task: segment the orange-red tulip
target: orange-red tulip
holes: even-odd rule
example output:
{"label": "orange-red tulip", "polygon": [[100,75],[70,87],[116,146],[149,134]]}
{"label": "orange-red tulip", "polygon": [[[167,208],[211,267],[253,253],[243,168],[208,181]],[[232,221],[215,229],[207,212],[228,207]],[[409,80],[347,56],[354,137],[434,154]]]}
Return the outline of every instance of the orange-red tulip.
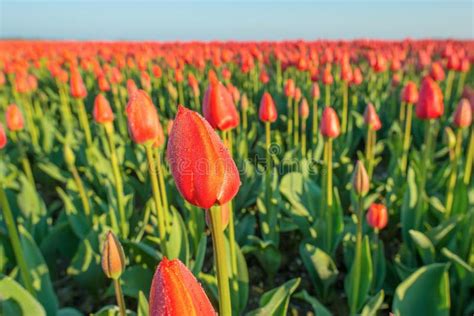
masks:
{"label": "orange-red tulip", "polygon": [[239,123],[239,116],[231,95],[221,82],[217,81],[216,79],[212,79],[204,96],[203,103],[203,115],[213,128],[223,131],[235,128]]}
{"label": "orange-red tulip", "polygon": [[167,157],[178,190],[189,203],[207,209],[217,204],[222,205],[231,200],[236,194],[240,185],[240,177],[236,166],[224,144],[216,133],[205,119],[197,113],[178,105],[178,111],[168,140]]}
{"label": "orange-red tulip", "polygon": [[70,86],[71,96],[77,99],[82,99],[86,97],[87,95],[87,91],[79,70],[75,68],[74,67],[71,71],[70,82]]}
{"label": "orange-red tulip", "polygon": [[416,106],[416,114],[418,118],[423,119],[432,119],[440,117],[444,112],[443,94],[439,86],[432,78],[427,76],[423,80],[420,91],[419,96],[418,102]]}
{"label": "orange-red tulip", "polygon": [[469,127],[471,125],[472,121],[472,110],[470,102],[466,99],[464,97],[459,103],[454,114],[453,121],[456,127],[461,128]]}
{"label": "orange-red tulip", "polygon": [[379,130],[382,126],[380,119],[377,113],[373,104],[369,103],[366,108],[364,114],[364,120],[366,125],[371,129],[375,131]]}
{"label": "orange-red tulip", "polygon": [[2,149],[6,146],[7,142],[7,139],[6,132],[2,123],[0,123],[0,149]]}
{"label": "orange-red tulip", "polygon": [[13,132],[22,130],[24,127],[24,121],[22,112],[16,104],[12,104],[7,107],[6,114],[6,120],[7,128],[11,131]]}
{"label": "orange-red tulip", "polygon": [[431,67],[430,76],[436,81],[443,81],[445,78],[445,73],[440,63],[436,62],[434,62]]}
{"label": "orange-red tulip", "polygon": [[323,112],[321,120],[321,124],[320,128],[322,135],[328,138],[335,138],[339,136],[340,132],[340,124],[339,119],[336,113],[332,107],[326,107]]}
{"label": "orange-red tulip", "polygon": [[303,98],[300,105],[299,112],[302,119],[307,119],[309,117],[309,113],[310,111],[308,103],[306,99],[307,98]]}
{"label": "orange-red tulip", "polygon": [[271,122],[269,123],[275,122],[278,116],[277,110],[275,104],[271,95],[267,92],[265,92],[262,97],[260,104],[259,113],[259,119],[263,122]]}
{"label": "orange-red tulip", "polygon": [[126,108],[128,123],[128,129],[133,141],[138,144],[142,144],[155,141],[159,136],[161,125],[158,116],[156,108],[152,102],[152,100],[144,90],[137,90],[131,97]]}
{"label": "orange-red tulip", "polygon": [[114,120],[114,115],[109,102],[106,97],[102,94],[98,94],[94,100],[93,117],[96,122],[100,124],[111,122]]}
{"label": "orange-red tulip", "polygon": [[381,229],[385,228],[388,222],[388,213],[386,207],[382,204],[373,203],[369,208],[366,217],[368,224],[372,227],[376,229]]}
{"label": "orange-red tulip", "polygon": [[413,104],[417,103],[418,99],[418,89],[415,83],[411,81],[409,81],[405,86],[402,93],[402,100],[407,103],[412,104]]}
{"label": "orange-red tulip", "polygon": [[149,304],[149,312],[150,316],[188,316],[192,315],[199,316],[213,316],[217,315],[213,307],[201,286],[193,275],[183,263],[178,259],[168,260],[165,256],[158,266],[153,278],[150,291]]}

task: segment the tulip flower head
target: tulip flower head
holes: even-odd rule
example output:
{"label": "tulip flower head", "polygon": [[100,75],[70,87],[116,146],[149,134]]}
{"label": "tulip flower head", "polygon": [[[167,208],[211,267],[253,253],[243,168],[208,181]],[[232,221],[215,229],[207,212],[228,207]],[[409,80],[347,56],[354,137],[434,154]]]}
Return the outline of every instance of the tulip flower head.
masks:
{"label": "tulip flower head", "polygon": [[382,126],[380,119],[377,113],[373,104],[369,103],[366,108],[364,114],[364,120],[366,125],[371,129],[375,131],[378,131]]}
{"label": "tulip flower head", "polygon": [[438,62],[434,62],[431,67],[430,76],[436,81],[443,81],[445,78],[445,73],[440,63]]}
{"label": "tulip flower head", "polygon": [[10,131],[14,132],[22,130],[24,127],[24,121],[22,112],[16,104],[12,104],[7,107],[6,114],[6,121],[7,127]]}
{"label": "tulip flower head", "polygon": [[7,142],[7,139],[6,132],[2,123],[0,123],[0,149],[2,149],[6,146]]}
{"label": "tulip flower head", "polygon": [[193,315],[198,316],[213,316],[217,315],[213,307],[203,289],[194,276],[184,264],[178,259],[168,260],[165,256],[158,266],[153,278],[150,291],[149,304],[149,312],[150,316],[188,316]]}
{"label": "tulip flower head", "polygon": [[388,222],[388,213],[386,208],[385,205],[381,204],[373,203],[369,208],[366,217],[368,223],[371,227],[375,229],[380,229],[378,230],[385,228]]}
{"label": "tulip flower head", "polygon": [[167,159],[170,165],[171,171],[179,191],[184,198],[190,203],[201,208],[208,209],[214,205],[221,205],[227,203],[237,194],[240,184],[240,177],[236,166],[225,146],[219,137],[206,120],[196,112],[189,110],[182,106],[178,106],[178,111],[169,137],[167,151]]}
{"label": "tulip flower head", "polygon": [[100,124],[103,124],[111,122],[114,120],[114,115],[109,102],[106,97],[102,94],[98,94],[94,101],[93,116],[95,121]]}
{"label": "tulip flower head", "polygon": [[294,81],[291,79],[287,79],[285,83],[284,90],[286,96],[289,97],[294,97],[295,93],[296,86],[295,85]]}
{"label": "tulip flower head", "polygon": [[272,97],[268,92],[265,92],[262,97],[260,104],[259,113],[259,117],[262,122],[268,122],[272,123],[276,121],[278,115],[276,107]]}
{"label": "tulip flower head", "polygon": [[316,100],[319,100],[320,96],[320,91],[319,84],[315,82],[315,83],[312,84],[311,91],[311,97]]}
{"label": "tulip flower head", "polygon": [[70,82],[70,86],[71,96],[77,99],[82,99],[86,97],[87,95],[87,91],[79,70],[77,68],[73,68],[71,71]]}
{"label": "tulip flower head", "polygon": [[336,113],[333,108],[328,106],[324,109],[321,120],[321,124],[320,128],[322,135],[328,138],[335,138],[339,136],[340,132],[340,124],[339,119]]}
{"label": "tulip flower head", "polygon": [[470,126],[472,122],[472,109],[470,104],[468,100],[464,98],[459,103],[454,114],[453,121],[456,127],[461,128],[465,128]]}
{"label": "tulip flower head", "polygon": [[366,170],[363,163],[362,162],[358,160],[355,167],[352,178],[352,185],[354,190],[356,194],[360,196],[364,196],[368,193],[370,185],[369,178]]}
{"label": "tulip flower head", "polygon": [[430,77],[425,77],[422,83],[416,108],[416,114],[418,118],[423,119],[432,119],[439,118],[444,112],[443,94],[438,84]]}
{"label": "tulip flower head", "polygon": [[302,118],[303,119],[307,119],[309,116],[309,112],[310,112],[308,103],[306,99],[307,98],[303,98],[303,100],[301,102],[299,110],[300,115]]}
{"label": "tulip flower head", "polygon": [[411,81],[409,81],[405,86],[402,93],[402,100],[407,103],[410,104],[416,104],[418,100],[418,91],[417,87],[415,83]]}
{"label": "tulip flower head", "polygon": [[113,279],[118,279],[125,269],[125,257],[122,246],[119,241],[113,233],[110,230],[107,234],[104,244],[102,254],[102,268],[107,277]]}
{"label": "tulip flower head", "polygon": [[156,109],[147,93],[143,90],[137,90],[131,97],[127,105],[126,110],[128,122],[128,129],[133,141],[138,144],[142,144],[155,141],[159,135],[161,126]]}

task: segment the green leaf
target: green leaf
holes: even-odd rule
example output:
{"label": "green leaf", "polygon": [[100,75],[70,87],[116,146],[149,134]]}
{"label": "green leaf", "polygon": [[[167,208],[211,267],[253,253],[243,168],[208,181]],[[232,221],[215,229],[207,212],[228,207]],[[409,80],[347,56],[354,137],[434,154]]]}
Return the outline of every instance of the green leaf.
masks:
{"label": "green leaf", "polygon": [[200,271],[201,272],[204,261],[207,245],[207,237],[205,233],[203,233],[199,242],[196,253],[196,257],[192,265],[192,269],[191,270],[193,274],[197,277]]}
{"label": "green leaf", "polygon": [[121,276],[122,286],[123,291],[124,295],[135,298],[139,298],[139,292],[143,292],[148,298],[149,290],[150,292],[151,281],[153,278],[153,273],[152,271],[141,266],[136,265],[127,268]]}
{"label": "green leaf", "polygon": [[169,239],[167,243],[168,256],[170,260],[178,258],[188,267],[190,253],[186,227],[185,226],[180,214],[172,207],[171,210],[172,215],[173,215],[171,231],[169,235]]}
{"label": "green leaf", "polygon": [[26,262],[32,276],[37,299],[40,301],[48,315],[54,315],[57,313],[58,305],[58,301],[53,288],[49,273],[48,267],[39,249],[31,236],[23,226],[19,226],[19,230],[21,241],[22,249],[24,253]]}
{"label": "green leaf", "polygon": [[137,312],[137,316],[148,316],[149,314],[149,305],[147,299],[145,295],[142,291],[139,291],[138,300]]}
{"label": "green leaf", "polygon": [[422,233],[418,231],[414,230],[410,230],[409,232],[411,237],[414,242],[419,254],[422,259],[424,264],[428,264],[433,263],[435,255],[435,250],[433,245],[428,237]]}
{"label": "green leaf", "polygon": [[301,243],[299,248],[301,257],[303,261],[304,265],[310,276],[312,282],[317,289],[319,293],[325,293],[331,284],[335,282],[339,273],[336,265],[332,258],[325,252],[309,243]]}
{"label": "green leaf", "polygon": [[[241,251],[239,246],[237,244],[235,245],[237,264],[237,275],[231,280],[231,285],[233,309],[235,310],[237,315],[240,315],[247,305],[249,293],[249,278],[247,264],[244,256]],[[232,282],[237,282],[237,293],[234,291],[232,286],[234,285]]]}
{"label": "green leaf", "polygon": [[57,316],[82,316],[83,314],[78,310],[74,308],[69,307],[67,308],[63,308],[59,310]]}
{"label": "green leaf", "polygon": [[322,304],[314,297],[309,295],[307,291],[303,289],[303,291],[296,293],[293,297],[297,299],[300,299],[305,301],[311,305],[316,316],[332,316],[332,313]]}
{"label": "green leaf", "polygon": [[268,315],[277,316],[283,316],[287,315],[287,311],[291,294],[295,291],[298,286],[300,282],[300,278],[296,278],[287,282],[281,286],[264,293],[260,300],[260,307],[255,310],[250,312],[248,315],[259,316],[264,316]]}
{"label": "green leaf", "polygon": [[399,285],[396,290],[392,308],[393,312],[396,316],[411,315],[444,316],[448,316],[450,311],[450,306],[449,277],[447,271],[449,265],[436,263],[430,265],[424,266],[418,269]]}
{"label": "green leaf", "polygon": [[45,316],[46,313],[42,305],[25,289],[13,279],[8,276],[0,275],[0,314],[5,316],[26,315]]}
{"label": "green leaf", "polygon": [[373,271],[370,246],[368,236],[365,236],[362,242],[361,249],[361,255],[359,259],[355,256],[349,273],[346,277],[345,282],[345,289],[348,297],[349,305],[353,304],[352,309],[359,311],[367,298],[368,292],[372,283]]}
{"label": "green leaf", "polygon": [[363,307],[362,311],[361,316],[376,316],[377,312],[380,308],[383,302],[384,298],[384,292],[385,291],[381,290],[374,296],[369,300],[367,304]]}

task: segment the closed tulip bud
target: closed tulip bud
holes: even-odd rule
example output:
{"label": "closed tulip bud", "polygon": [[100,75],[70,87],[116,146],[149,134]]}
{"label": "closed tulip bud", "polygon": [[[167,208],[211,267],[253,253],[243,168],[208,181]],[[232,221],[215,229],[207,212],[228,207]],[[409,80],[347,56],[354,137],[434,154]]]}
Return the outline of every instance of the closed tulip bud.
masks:
{"label": "closed tulip bud", "polygon": [[78,99],[82,99],[86,97],[87,95],[87,91],[79,70],[75,68],[71,70],[70,82],[70,86],[71,96]]}
{"label": "closed tulip bud", "polygon": [[246,94],[243,94],[242,96],[240,105],[242,110],[245,111],[247,111],[248,107],[248,99]]}
{"label": "closed tulip bud", "polygon": [[287,79],[284,86],[284,90],[286,97],[294,97],[296,87],[294,81],[291,79]]}
{"label": "closed tulip bud", "polygon": [[366,217],[368,223],[372,228],[380,230],[381,229],[385,228],[388,222],[388,213],[386,208],[385,205],[381,204],[373,203],[369,208]]}
{"label": "closed tulip bud", "polygon": [[170,96],[173,101],[177,101],[178,99],[178,92],[175,86],[169,81],[167,84],[167,90]]}
{"label": "closed tulip bud", "polygon": [[309,111],[310,111],[308,103],[306,99],[307,98],[303,98],[303,99],[300,105],[299,112],[302,119],[306,120],[309,116]]}
{"label": "closed tulip bud", "polygon": [[70,146],[66,143],[65,142],[63,149],[63,154],[64,160],[68,167],[74,166],[75,162],[75,155],[73,151]]}
{"label": "closed tulip bud", "polygon": [[2,123],[0,123],[0,149],[2,149],[6,146],[7,142],[7,139],[6,132]]}
{"label": "closed tulip bud", "polygon": [[203,103],[203,115],[213,128],[223,131],[235,128],[239,125],[239,116],[233,101],[233,98],[227,89],[222,84],[222,83],[216,80],[212,80],[204,96]]}
{"label": "closed tulip bud", "polygon": [[102,252],[102,268],[106,276],[111,279],[118,279],[121,275],[125,269],[126,264],[123,249],[119,241],[113,233],[110,230],[107,234],[104,244]]}
{"label": "closed tulip bud", "polygon": [[22,113],[18,106],[16,104],[12,104],[7,107],[6,114],[6,124],[8,129],[13,132],[19,131],[23,129],[24,127],[24,121]]}
{"label": "closed tulip bud", "polygon": [[106,123],[113,122],[114,118],[114,115],[109,102],[103,94],[98,94],[94,100],[93,117],[96,122],[100,124],[104,124]]}
{"label": "closed tulip bud", "polygon": [[439,118],[444,112],[443,94],[438,84],[430,77],[425,77],[422,83],[416,108],[416,114],[419,119],[432,119]]}
{"label": "closed tulip bud", "polygon": [[102,75],[98,77],[98,84],[100,91],[105,92],[110,90],[110,86],[105,76],[103,75]]}
{"label": "closed tulip bud", "polygon": [[155,78],[161,78],[162,74],[162,70],[160,66],[158,65],[154,65],[152,68],[152,72]]}
{"label": "closed tulip bud", "polygon": [[357,161],[352,177],[352,185],[355,192],[358,196],[364,196],[368,193],[370,185],[368,175],[363,163],[361,161]]}
{"label": "closed tulip bud", "polygon": [[264,84],[268,83],[270,79],[270,78],[267,72],[263,69],[260,73],[259,78],[260,82],[262,82]]}
{"label": "closed tulip bud", "polygon": [[472,121],[472,109],[470,104],[468,100],[464,98],[459,103],[454,114],[453,121],[455,126],[459,128],[463,128],[468,127],[471,125]]}
{"label": "closed tulip bud", "polygon": [[341,76],[341,80],[345,82],[351,82],[353,77],[352,69],[351,68],[349,64],[344,63],[341,67],[341,71],[340,76]]}
{"label": "closed tulip bud", "polygon": [[137,90],[138,92],[138,89],[135,82],[134,83],[133,79],[128,79],[126,83],[127,91],[129,97],[130,99]]}
{"label": "closed tulip bud", "polygon": [[237,194],[240,184],[240,177],[236,166],[224,144],[208,122],[196,112],[189,110],[182,106],[178,106],[178,111],[168,140],[167,157],[177,187],[182,196],[191,204],[207,209],[217,204],[222,205],[230,201]]}
{"label": "closed tulip bud", "polygon": [[463,58],[459,65],[458,71],[466,73],[469,71],[470,67],[470,62],[468,58]]}
{"label": "closed tulip bud", "polygon": [[128,123],[128,129],[133,141],[138,144],[143,144],[149,142],[154,142],[159,135],[161,126],[156,109],[147,93],[142,90],[138,90],[130,99],[126,108]]}
{"label": "closed tulip bud", "polygon": [[353,75],[352,79],[351,84],[356,85],[360,85],[363,81],[363,76],[361,71],[360,68],[356,67],[353,71]]}
{"label": "closed tulip bud", "polygon": [[416,104],[418,100],[418,91],[417,87],[415,83],[411,81],[409,81],[405,86],[402,93],[402,100],[407,103],[412,104]]}
{"label": "closed tulip bud", "polygon": [[149,306],[149,316],[187,316],[191,315],[208,316],[213,316],[217,315],[213,307],[203,289],[194,276],[184,264],[179,259],[169,260],[165,256],[158,266],[154,275],[150,289]]}
{"label": "closed tulip bud", "polygon": [[447,68],[450,70],[452,70],[457,71],[459,68],[460,62],[459,58],[456,54],[452,53],[448,58]]}
{"label": "closed tulip bud", "polygon": [[311,91],[311,97],[316,100],[319,100],[320,96],[320,91],[319,84],[315,82],[315,83],[312,84]]}
{"label": "closed tulip bud", "polygon": [[271,95],[267,92],[265,92],[262,97],[260,104],[259,113],[259,119],[263,122],[268,122],[272,123],[276,121],[278,115],[276,107],[273,99]]}
{"label": "closed tulip bud", "polygon": [[443,81],[445,78],[445,73],[440,63],[436,62],[434,62],[431,67],[430,76],[436,81]]}
{"label": "closed tulip bud", "polygon": [[184,80],[184,76],[182,70],[180,69],[176,69],[175,72],[175,81],[178,83],[182,82]]}
{"label": "closed tulip bud", "polygon": [[455,134],[452,129],[448,126],[444,128],[443,141],[448,147],[450,149],[454,149],[456,145],[456,138]]}
{"label": "closed tulip bud", "polygon": [[141,85],[144,90],[149,91],[151,90],[151,79],[149,75],[146,71],[142,71],[140,77],[140,81]]}
{"label": "closed tulip bud", "polygon": [[382,126],[381,122],[377,113],[374,106],[370,103],[369,103],[366,108],[364,114],[364,121],[367,126],[371,129],[375,131],[378,131]]}
{"label": "closed tulip bud", "polygon": [[296,88],[295,91],[294,98],[296,103],[297,103],[301,100],[302,94],[302,93],[300,88]]}
{"label": "closed tulip bud", "polygon": [[332,107],[326,107],[323,112],[321,120],[320,132],[321,130],[322,135],[328,138],[335,138],[339,136],[340,132],[340,124],[339,119],[336,113]]}
{"label": "closed tulip bud", "polygon": [[322,81],[324,85],[330,85],[332,84],[334,80],[331,72],[331,68],[330,64],[327,64],[324,70],[322,78]]}

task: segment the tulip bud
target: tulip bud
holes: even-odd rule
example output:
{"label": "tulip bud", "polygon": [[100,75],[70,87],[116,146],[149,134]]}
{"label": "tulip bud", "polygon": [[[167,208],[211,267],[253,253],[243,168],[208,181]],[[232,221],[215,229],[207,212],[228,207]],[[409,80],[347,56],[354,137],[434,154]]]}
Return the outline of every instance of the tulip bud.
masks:
{"label": "tulip bud", "polygon": [[448,147],[450,149],[454,149],[456,145],[456,138],[455,134],[452,129],[448,126],[444,128],[443,141]]}
{"label": "tulip bud", "polygon": [[265,92],[262,97],[260,104],[259,113],[259,117],[262,122],[268,122],[272,123],[276,121],[278,115],[276,107],[272,97],[268,92]]}
{"label": "tulip bud", "polygon": [[2,123],[0,123],[0,149],[2,149],[6,146],[7,142],[7,138],[5,130]]}
{"label": "tulip bud", "polygon": [[330,85],[332,84],[334,80],[331,72],[331,68],[330,64],[327,64],[324,70],[323,74],[322,81],[324,85]]}
{"label": "tulip bud", "polygon": [[207,209],[216,204],[221,205],[231,200],[237,194],[240,184],[240,178],[238,170],[228,151],[219,137],[206,120],[196,112],[189,110],[182,106],[178,106],[178,111],[168,140],[167,157],[178,190],[189,203]]}
{"label": "tulip bud", "polygon": [[24,127],[24,121],[22,113],[18,106],[16,104],[12,104],[7,107],[6,114],[6,121],[7,127],[10,131],[14,132],[22,130]]}
{"label": "tulip bud", "polygon": [[137,90],[130,99],[126,108],[128,123],[128,129],[133,141],[138,144],[143,144],[151,141],[154,142],[159,135],[159,130],[161,127],[156,108],[153,104],[150,98],[146,92],[142,90]]}
{"label": "tulip bud", "polygon": [[113,233],[110,230],[107,234],[103,248],[102,255],[102,268],[106,276],[111,279],[118,279],[121,275],[125,269],[125,257],[122,246],[119,241]]}
{"label": "tulip bud", "polygon": [[82,99],[86,97],[87,95],[87,91],[79,70],[75,68],[74,67],[71,71],[70,82],[70,86],[71,96],[78,99]]}
{"label": "tulip bud", "polygon": [[363,76],[361,71],[360,68],[356,67],[353,71],[353,75],[352,79],[351,84],[356,85],[360,85],[363,81]]}
{"label": "tulip bud", "polygon": [[415,83],[411,81],[408,81],[403,90],[402,96],[402,100],[407,103],[411,104],[415,104],[418,100],[418,91],[417,87]]}
{"label": "tulip bud", "polygon": [[368,193],[370,185],[368,175],[363,163],[361,161],[357,161],[353,174],[352,179],[352,185],[355,192],[358,196],[364,196]]}
{"label": "tulip bud", "polygon": [[73,151],[67,143],[65,143],[63,149],[63,154],[64,160],[69,168],[75,164],[75,155]]}
{"label": "tulip bud", "polygon": [[167,84],[167,90],[170,96],[173,101],[177,101],[178,99],[178,92],[175,86],[169,81]]}
{"label": "tulip bud", "polygon": [[379,130],[382,126],[381,122],[377,113],[376,112],[375,107],[370,103],[369,103],[366,108],[364,114],[364,120],[366,125],[371,129],[375,131]]}
{"label": "tulip bud", "polygon": [[312,84],[311,91],[311,97],[316,100],[319,100],[320,96],[320,91],[319,84],[315,82],[315,83]]}
{"label": "tulip bud", "polygon": [[377,229],[381,229],[385,228],[388,222],[388,213],[386,207],[382,204],[373,203],[369,208],[366,217],[368,223],[372,228]]}
{"label": "tulip bud", "polygon": [[248,99],[246,94],[243,94],[243,95],[241,99],[241,108],[243,111],[247,111],[248,107]]}
{"label": "tulip bud", "polygon": [[338,117],[336,113],[332,107],[326,107],[323,112],[320,129],[323,136],[330,138],[335,138],[339,136],[340,132],[340,123]]}
{"label": "tulip bud", "polygon": [[416,114],[418,118],[423,119],[430,119],[439,118],[443,114],[444,110],[443,95],[439,86],[431,77],[425,77],[423,80],[420,91],[418,102],[416,106]]}
{"label": "tulip bud", "polygon": [[128,79],[126,83],[127,91],[129,97],[130,99],[133,95],[138,89],[135,83],[132,79]]}
{"label": "tulip bud", "polygon": [[459,103],[454,114],[453,121],[455,126],[459,128],[463,128],[468,127],[471,125],[472,121],[472,113],[471,104],[469,104],[469,100],[467,99],[462,99]]}
{"label": "tulip bud", "polygon": [[468,58],[463,58],[459,66],[458,71],[466,73],[469,71],[470,67],[470,62]]}
{"label": "tulip bud", "polygon": [[203,115],[213,128],[225,131],[237,127],[239,123],[239,116],[233,101],[233,99],[228,90],[217,80],[210,81],[210,83],[203,100]]}
{"label": "tulip bud", "polygon": [[217,314],[201,286],[194,276],[184,264],[178,259],[168,260],[165,256],[158,266],[154,275],[150,289],[149,306],[149,314],[153,316],[168,316],[166,315],[181,316],[197,315],[204,316],[214,316]]}
{"label": "tulip bud", "polygon": [[454,70],[454,71],[458,70],[460,62],[459,57],[456,55],[458,54],[452,53],[448,58],[447,68],[450,70]]}
{"label": "tulip bud", "polygon": [[114,119],[114,115],[108,100],[106,98],[103,94],[98,94],[95,99],[94,101],[93,116],[95,121],[100,124],[104,124],[106,123],[113,122]]}
{"label": "tulip bud", "polygon": [[105,92],[110,90],[110,86],[105,76],[103,75],[102,75],[98,77],[98,84],[100,91]]}
{"label": "tulip bud", "polygon": [[440,63],[436,62],[434,62],[431,67],[430,76],[436,81],[441,81],[445,79],[445,73]]}
{"label": "tulip bud", "polygon": [[301,100],[302,94],[301,89],[297,87],[295,90],[294,97],[296,104]]}
{"label": "tulip bud", "polygon": [[302,102],[301,102],[299,110],[300,115],[304,121],[305,120],[309,117],[309,106],[307,101],[306,98],[303,98]]}
{"label": "tulip bud", "polygon": [[284,89],[286,97],[294,97],[296,87],[294,81],[291,79],[287,79],[285,83]]}

